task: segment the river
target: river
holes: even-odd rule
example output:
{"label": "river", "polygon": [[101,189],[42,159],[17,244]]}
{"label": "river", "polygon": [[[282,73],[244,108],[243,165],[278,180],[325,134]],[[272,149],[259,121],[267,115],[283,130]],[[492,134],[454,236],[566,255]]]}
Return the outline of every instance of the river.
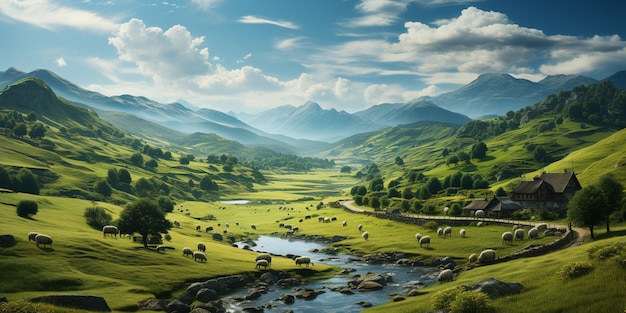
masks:
{"label": "river", "polygon": [[[331,278],[311,282],[299,287],[326,291],[312,300],[296,299],[294,304],[286,304],[277,299],[286,294],[295,294],[293,288],[285,289],[276,285],[270,286],[270,291],[257,299],[234,303],[229,308],[229,312],[240,312],[245,307],[260,307],[271,303],[271,308],[266,308],[264,312],[284,312],[289,310],[306,313],[321,312],[360,312],[363,308],[356,302],[368,302],[375,306],[389,302],[394,295],[406,295],[410,290],[430,285],[437,281],[438,270],[431,267],[414,267],[403,265],[389,264],[377,265],[351,261],[361,258],[343,254],[331,255],[321,253],[311,252],[312,250],[326,248],[324,244],[317,242],[281,238],[269,236],[260,236],[256,243],[255,251],[261,251],[281,255],[291,254],[309,256],[315,264],[321,263],[344,268],[354,269],[355,271],[346,275],[338,275]],[[330,290],[332,288],[346,286],[353,276],[359,274],[364,275],[369,272],[390,275],[394,281],[387,284],[382,290],[361,292],[354,290],[355,294],[349,295]],[[249,290],[245,289],[229,294],[226,300],[233,296],[245,296]],[[241,248],[245,243],[237,243]]]}

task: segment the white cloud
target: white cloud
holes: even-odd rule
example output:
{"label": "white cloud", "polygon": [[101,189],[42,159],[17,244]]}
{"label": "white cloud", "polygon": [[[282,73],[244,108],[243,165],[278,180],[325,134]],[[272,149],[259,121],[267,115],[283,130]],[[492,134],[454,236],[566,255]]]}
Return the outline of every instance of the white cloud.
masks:
{"label": "white cloud", "polygon": [[67,27],[91,31],[108,33],[118,28],[118,25],[112,20],[102,17],[95,13],[70,7],[65,7],[51,2],[47,0],[5,0],[0,2],[0,15],[5,15],[8,19],[25,23],[49,30],[53,30],[59,27]]}
{"label": "white cloud", "polygon": [[209,74],[212,67],[209,61],[209,55],[208,48],[199,47],[204,42],[204,37],[194,37],[184,26],[176,25],[165,31],[157,27],[147,27],[141,20],[133,19],[127,23],[123,24],[115,34],[109,38],[109,43],[116,48],[120,59],[135,65],[141,73],[151,77],[158,82],[177,80],[182,77]]}
{"label": "white cloud", "polygon": [[302,37],[291,37],[293,38],[289,38],[278,41],[274,45],[276,49],[283,50],[287,50],[292,49],[298,47],[303,39]]}
{"label": "white cloud", "polygon": [[260,17],[249,15],[241,17],[238,21],[238,22],[246,24],[268,24],[290,29],[299,29],[299,26],[292,22],[288,21],[272,20],[268,18]]}
{"label": "white cloud", "polygon": [[400,14],[405,12],[410,1],[408,0],[360,0],[362,1],[356,5],[357,12],[358,11],[364,15],[347,21],[344,25],[348,27],[362,27],[385,26],[391,25],[398,20]]}
{"label": "white cloud", "polygon": [[56,59],[56,63],[58,67],[63,67],[67,66],[67,64],[63,57],[60,57]]}
{"label": "white cloud", "polygon": [[216,8],[223,1],[221,0],[192,0],[191,2],[198,8],[204,11],[209,11]]}

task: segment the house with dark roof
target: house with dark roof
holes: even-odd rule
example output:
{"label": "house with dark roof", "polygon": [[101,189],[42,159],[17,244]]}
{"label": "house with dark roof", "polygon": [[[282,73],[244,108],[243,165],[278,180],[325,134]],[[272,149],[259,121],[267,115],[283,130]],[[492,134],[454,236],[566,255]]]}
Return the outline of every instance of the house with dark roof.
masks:
{"label": "house with dark roof", "polygon": [[486,216],[509,217],[516,211],[522,209],[522,206],[516,203],[507,197],[495,197],[490,199],[486,198],[482,199],[475,199],[469,204],[463,208],[464,215],[474,216],[477,210],[483,210]]}
{"label": "house with dark roof", "polygon": [[573,171],[566,171],[562,173],[544,173],[540,176],[536,176],[532,181],[522,181],[510,194],[511,199],[525,208],[540,209],[538,208],[557,209],[566,209],[569,202],[573,197],[576,191],[583,189]]}

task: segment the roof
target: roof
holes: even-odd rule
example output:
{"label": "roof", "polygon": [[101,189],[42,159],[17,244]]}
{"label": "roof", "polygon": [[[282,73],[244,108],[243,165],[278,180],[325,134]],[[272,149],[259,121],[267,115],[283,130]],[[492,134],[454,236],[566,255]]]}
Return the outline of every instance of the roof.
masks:
{"label": "roof", "polygon": [[492,206],[492,211],[513,210],[517,210],[523,208],[519,204],[513,201],[507,197],[495,197],[491,199],[476,199],[462,209],[467,210],[484,210],[491,206]]}
{"label": "roof", "polygon": [[483,210],[487,207],[490,202],[490,200],[486,199],[476,199],[462,209],[469,210]]}
{"label": "roof", "polygon": [[497,199],[499,203],[494,209],[494,211],[511,210],[517,210],[522,208],[522,206],[508,198],[509,197],[497,197]]}
{"label": "roof", "polygon": [[574,180],[578,184],[576,177],[574,172],[566,172],[562,173],[543,173],[540,177],[535,177],[533,181],[522,181],[513,191],[513,193],[535,193],[540,187],[543,184],[553,192],[556,193],[563,193],[566,189],[570,181]]}

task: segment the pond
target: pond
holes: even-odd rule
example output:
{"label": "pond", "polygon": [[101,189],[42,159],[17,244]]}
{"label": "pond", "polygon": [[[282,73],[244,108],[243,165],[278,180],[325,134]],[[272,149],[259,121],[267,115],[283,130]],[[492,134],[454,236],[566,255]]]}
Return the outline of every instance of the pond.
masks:
{"label": "pond", "polygon": [[[292,254],[309,256],[315,264],[326,264],[343,268],[348,268],[356,270],[348,275],[338,275],[331,278],[311,282],[299,287],[326,291],[312,300],[297,299],[294,304],[286,304],[277,299],[286,294],[294,294],[293,288],[285,288],[275,285],[270,286],[270,291],[259,298],[231,304],[228,312],[241,312],[243,307],[260,307],[271,303],[271,308],[266,308],[265,312],[283,312],[289,310],[296,312],[358,312],[364,309],[356,302],[368,302],[375,306],[389,302],[394,295],[405,295],[411,290],[434,284],[437,280],[438,270],[431,267],[416,267],[392,264],[368,264],[364,262],[358,262],[359,257],[342,254],[332,255],[322,253],[310,252],[314,249],[322,249],[327,245],[317,242],[281,238],[269,236],[261,236],[255,243],[254,251],[268,252],[280,255]],[[347,286],[348,281],[352,280],[354,275],[364,275],[369,272],[390,275],[394,281],[387,284],[382,290],[361,292],[354,290],[354,294],[350,295],[343,294],[337,291],[332,291],[331,288]],[[228,295],[225,300],[233,296],[245,296],[248,290],[241,290]],[[237,243],[238,246],[243,247],[245,243]]]}
{"label": "pond", "polygon": [[249,200],[241,199],[235,199],[233,200],[229,200],[219,201],[224,204],[239,205],[249,204],[250,202]]}

